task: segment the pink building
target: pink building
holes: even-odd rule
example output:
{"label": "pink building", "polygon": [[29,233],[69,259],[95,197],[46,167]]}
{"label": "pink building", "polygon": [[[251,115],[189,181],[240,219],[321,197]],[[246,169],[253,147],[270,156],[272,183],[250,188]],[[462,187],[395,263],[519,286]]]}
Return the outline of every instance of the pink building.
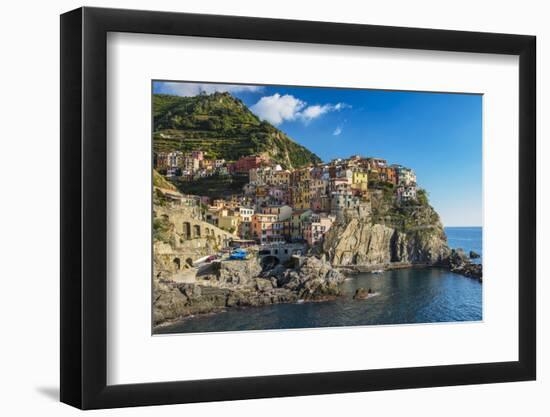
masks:
{"label": "pink building", "polygon": [[202,151],[192,151],[191,155],[193,159],[196,159],[200,161],[204,160],[204,152]]}
{"label": "pink building", "polygon": [[289,201],[289,193],[287,188],[271,187],[269,189],[269,196],[273,199],[281,203],[288,203]]}
{"label": "pink building", "polygon": [[272,238],[273,234],[273,225],[277,222],[278,216],[274,214],[267,214],[255,213],[251,219],[251,226],[252,238],[256,240],[261,244],[265,244],[269,242]]}

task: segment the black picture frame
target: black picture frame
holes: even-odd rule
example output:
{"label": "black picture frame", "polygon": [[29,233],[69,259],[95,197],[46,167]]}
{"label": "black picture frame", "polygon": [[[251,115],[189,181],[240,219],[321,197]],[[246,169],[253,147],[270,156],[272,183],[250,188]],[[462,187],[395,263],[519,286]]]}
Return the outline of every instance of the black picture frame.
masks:
{"label": "black picture frame", "polygon": [[[79,408],[88,409],[275,397],[534,380],[536,376],[536,132],[536,38],[531,36],[288,20],[96,8],[84,7],[61,15],[61,369],[61,401]],[[107,93],[106,52],[107,32],[121,32],[294,42],[517,55],[519,62],[519,361],[506,362],[265,376],[107,386],[107,249],[107,121],[106,98]]]}

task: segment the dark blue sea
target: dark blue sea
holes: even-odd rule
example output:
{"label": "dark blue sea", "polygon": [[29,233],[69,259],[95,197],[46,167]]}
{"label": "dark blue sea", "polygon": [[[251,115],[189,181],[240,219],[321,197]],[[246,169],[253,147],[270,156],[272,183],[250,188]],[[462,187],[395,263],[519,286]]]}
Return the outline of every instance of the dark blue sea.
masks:
{"label": "dark blue sea", "polygon": [[[154,333],[178,333],[281,329],[369,325],[478,321],[482,320],[482,285],[479,281],[438,268],[430,268],[416,269],[412,268],[384,272],[380,274],[364,273],[348,278],[342,285],[345,296],[334,301],[296,304],[282,304],[253,308],[231,309],[222,313],[186,319],[180,322],[159,329]],[[468,253],[472,250],[482,255],[482,229],[478,227],[454,227],[445,229],[451,248],[462,248]],[[356,288],[371,288],[376,295],[366,300],[352,300]]]}

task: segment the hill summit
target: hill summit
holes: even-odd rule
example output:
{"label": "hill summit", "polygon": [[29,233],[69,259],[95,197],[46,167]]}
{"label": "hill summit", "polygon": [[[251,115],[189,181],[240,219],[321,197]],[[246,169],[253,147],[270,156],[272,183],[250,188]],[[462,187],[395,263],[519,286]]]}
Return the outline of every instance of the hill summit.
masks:
{"label": "hill summit", "polygon": [[263,155],[286,168],[291,169],[322,162],[320,158],[303,146],[297,143],[284,133],[266,121],[262,121],[240,100],[228,93],[203,94],[191,97],[183,97],[156,93],[153,98],[154,151],[159,152],[203,150],[210,159],[224,159],[232,162],[246,155]]}

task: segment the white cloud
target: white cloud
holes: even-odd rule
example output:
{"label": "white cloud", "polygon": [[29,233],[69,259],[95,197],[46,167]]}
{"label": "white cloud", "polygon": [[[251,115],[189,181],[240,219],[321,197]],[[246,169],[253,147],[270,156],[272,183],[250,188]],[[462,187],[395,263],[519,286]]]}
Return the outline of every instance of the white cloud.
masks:
{"label": "white cloud", "polygon": [[330,111],[331,107],[331,106],[327,104],[328,105],[315,105],[309,106],[301,113],[301,117],[304,121],[308,122]]}
{"label": "white cloud", "polygon": [[279,125],[286,120],[295,120],[298,116],[306,104],[306,103],[298,99],[291,95],[281,95],[277,93],[271,96],[264,96],[255,104],[250,108],[258,117],[275,125]]}
{"label": "white cloud", "polygon": [[258,102],[250,108],[258,117],[275,125],[278,125],[285,121],[301,120],[306,124],[328,112],[335,111],[340,111],[341,109],[351,107],[345,103],[314,105],[307,106],[307,103],[291,95],[281,95],[276,92],[273,96],[263,96]]}
{"label": "white cloud", "polygon": [[349,108],[353,107],[352,106],[346,103],[337,103],[333,108],[335,111],[339,111],[343,109]]}
{"label": "white cloud", "polygon": [[242,92],[246,91],[255,92],[260,91],[264,88],[261,86],[247,85],[221,84],[188,83],[184,82],[155,82],[155,92],[160,93],[169,94],[187,97],[188,96],[196,96],[202,93],[211,94],[215,92]]}
{"label": "white cloud", "polygon": [[339,136],[342,132],[342,128],[339,126],[337,126],[333,133],[334,136]]}

